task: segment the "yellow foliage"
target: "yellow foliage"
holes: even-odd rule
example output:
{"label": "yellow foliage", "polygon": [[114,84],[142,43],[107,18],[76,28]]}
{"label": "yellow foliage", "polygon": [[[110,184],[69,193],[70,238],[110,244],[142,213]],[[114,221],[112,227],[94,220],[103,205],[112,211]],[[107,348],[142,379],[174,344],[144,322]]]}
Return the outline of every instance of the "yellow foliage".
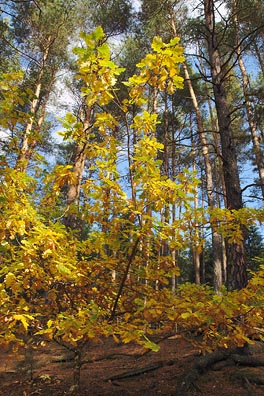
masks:
{"label": "yellow foliage", "polygon": [[[159,153],[165,147],[155,138],[159,115],[144,108],[149,90],[166,91],[171,95],[184,84],[179,74],[179,64],[184,60],[178,37],[165,44],[160,37],[153,38],[152,51],[137,65],[140,70],[125,83],[129,90],[128,96],[119,107],[125,112],[128,132],[132,129],[137,141],[129,157],[132,191],[130,195],[123,187],[118,168],[119,144],[114,132],[124,124],[104,109],[105,105],[113,104],[116,80],[123,70],[114,64],[102,29],[98,28],[89,35],[81,34],[86,46],[75,50],[79,72],[78,76],[84,84],[83,94],[88,108],[100,109],[94,116],[91,134],[87,132],[73,114],[67,114],[64,120],[64,139],[84,144],[87,163],[87,173],[82,185],[79,206],[73,209],[81,228],[67,229],[63,224],[65,213],[65,191],[69,185],[78,184],[71,165],[57,165],[43,180],[41,195],[36,194],[36,182],[23,173],[14,171],[5,164],[1,172],[0,199],[0,247],[1,251],[0,274],[3,280],[0,284],[0,335],[6,342],[22,340],[28,329],[42,337],[55,338],[71,346],[80,347],[90,339],[111,336],[117,341],[127,342],[135,341],[155,351],[158,347],[147,337],[164,330],[174,329],[176,325],[188,333],[202,335],[201,347],[207,349],[236,345],[241,346],[258,335],[263,326],[264,287],[264,266],[252,276],[247,288],[239,291],[215,294],[210,287],[186,284],[171,291],[170,280],[180,275],[177,260],[172,254],[185,249],[192,241],[198,251],[202,241],[191,232],[197,223],[207,226],[209,217],[211,224],[231,242],[241,243],[241,228],[264,220],[264,211],[243,209],[236,211],[214,209],[207,211],[193,209],[193,200],[199,182],[195,174],[184,168],[173,180],[162,174]],[[13,99],[17,99],[16,83],[20,77],[14,75],[10,83],[0,80],[3,90],[13,92]],[[175,206],[182,209],[181,217],[176,219],[165,213]],[[135,117],[129,114],[130,105],[143,106]],[[158,323],[157,331],[151,327]]]}
{"label": "yellow foliage", "polygon": [[178,65],[184,61],[183,48],[179,44],[179,38],[174,38],[167,44],[162,41],[161,37],[156,37],[153,39],[152,46],[153,52],[145,56],[136,66],[140,69],[140,73],[129,78],[129,81],[123,84],[127,85],[130,89],[129,93],[130,97],[130,103],[140,106],[144,104],[146,100],[144,96],[146,92],[147,85],[157,88],[159,92],[167,90],[170,95],[174,94],[175,90],[183,88],[183,78],[179,74],[179,67]]}

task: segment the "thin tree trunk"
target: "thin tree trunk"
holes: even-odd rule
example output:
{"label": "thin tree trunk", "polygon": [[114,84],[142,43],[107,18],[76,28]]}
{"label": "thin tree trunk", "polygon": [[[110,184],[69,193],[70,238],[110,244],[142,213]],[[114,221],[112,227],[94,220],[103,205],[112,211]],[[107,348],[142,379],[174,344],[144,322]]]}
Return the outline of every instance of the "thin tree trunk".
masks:
{"label": "thin tree trunk", "polygon": [[226,246],[226,242],[224,237],[223,236],[221,241],[222,249],[222,266],[223,280],[224,284],[227,284],[227,257],[226,250],[227,252]]}
{"label": "thin tree trunk", "polygon": [[[222,152],[223,169],[226,192],[227,208],[231,210],[238,210],[242,208],[242,197],[237,162],[237,158],[233,133],[231,126],[230,110],[228,104],[226,91],[224,86],[225,76],[219,51],[219,45],[217,41],[216,29],[214,11],[214,0],[204,0],[204,5],[205,21],[207,32],[208,49],[213,88],[216,109],[217,113]],[[229,289],[240,289],[247,285],[247,280],[245,245],[243,242],[241,244],[231,243],[227,246],[228,250],[228,285]]]}
{"label": "thin tree trunk", "polygon": [[[203,122],[197,99],[191,81],[186,63],[183,63],[182,66],[184,71],[185,79],[189,91],[196,116],[196,119],[203,156],[205,166],[206,180],[206,188],[209,208],[213,209],[215,206],[215,202],[213,188],[213,175],[208,147],[208,144],[205,132],[204,131]],[[219,235],[215,229],[213,224],[211,224],[212,228],[212,244],[214,267],[214,286],[217,291],[219,291],[222,285],[222,275],[221,270],[222,266],[221,259],[221,250],[218,249],[219,243]],[[177,35],[175,23],[175,18],[172,12],[171,15],[172,28],[175,36]]]}
{"label": "thin tree trunk", "polygon": [[41,128],[43,124],[45,117],[47,104],[50,96],[52,86],[53,86],[55,80],[54,75],[50,82],[49,86],[46,93],[42,105],[41,103],[41,108],[39,117],[38,117],[36,126],[34,130],[34,136],[35,137],[31,136],[28,143],[28,150],[27,150],[24,162],[25,166],[25,170],[26,170],[31,159],[34,151],[38,143],[39,138],[40,136]]}
{"label": "thin tree trunk", "polygon": [[[201,282],[200,271],[200,256],[199,241],[200,237],[199,226],[199,222],[196,220],[194,224],[194,232],[193,230],[194,238],[194,243],[192,244],[192,248],[193,262],[195,274],[195,283],[199,286]],[[194,145],[193,135],[192,114],[190,117],[190,124],[191,140],[192,148],[193,168],[193,172],[196,172],[196,159]],[[194,197],[194,211],[196,212],[198,209],[198,187],[196,187],[196,189]],[[192,239],[192,234],[191,237]]]}
{"label": "thin tree trunk", "polygon": [[73,387],[73,391],[72,393],[76,394],[80,389],[81,374],[82,356],[81,351],[76,349],[74,352],[74,359],[73,378],[73,383],[74,383]]}
{"label": "thin tree trunk", "polygon": [[[214,115],[211,97],[212,93],[209,88],[207,81],[205,81],[205,87],[209,112],[210,122],[211,127],[212,131],[214,145],[214,149],[216,156],[214,163],[215,163],[214,180],[215,178],[215,191],[216,207],[221,207],[221,199],[219,199],[219,193],[221,190],[225,208],[227,206],[226,201],[226,194],[224,181],[223,174],[222,160],[220,144],[219,137],[219,130],[217,120]],[[206,75],[206,71],[200,56],[200,66],[203,74]],[[200,47],[199,49],[199,54],[201,55]]]}
{"label": "thin tree trunk", "polygon": [[[169,171],[169,130],[168,109],[168,101],[167,94],[165,91],[165,96],[164,98],[165,102],[164,115],[164,142],[163,140],[164,148],[163,173],[168,180],[170,176]],[[167,224],[170,222],[169,209],[168,205],[165,204],[161,214],[161,221],[163,224]],[[161,243],[161,256],[166,257],[169,255],[170,251],[168,243],[168,240],[163,240]]]}
{"label": "thin tree trunk", "polygon": [[[195,243],[192,250],[193,252],[193,258],[195,274],[195,282],[198,286],[199,285],[201,284],[200,267],[200,256],[199,241],[200,237],[199,224],[198,222],[195,222],[195,231],[194,229],[195,237]],[[197,191],[194,198],[194,209],[197,210],[198,208],[198,191]],[[196,168],[196,166],[195,165],[193,168],[194,172]]]}
{"label": "thin tree trunk", "polygon": [[[176,152],[175,147],[176,149],[175,132],[176,128],[174,126],[174,114],[175,114],[173,106],[173,101],[172,104],[172,122],[171,126],[172,134],[172,168],[171,172],[172,176],[172,180],[175,181],[176,175],[176,167],[177,163],[176,158]],[[173,266],[175,267],[179,266],[179,261],[178,256],[179,258],[178,250],[174,247],[172,248],[171,249],[171,253]],[[176,291],[177,285],[177,277],[174,273],[172,276],[171,283],[171,288],[173,295]],[[177,204],[173,203],[172,208],[172,223],[173,225],[176,220],[176,205]],[[173,238],[175,241],[175,236]]]}
{"label": "thin tree trunk", "polygon": [[[209,208],[212,209],[216,207],[213,189],[213,174],[208,147],[207,139],[204,130],[202,118],[196,96],[191,82],[186,64],[184,62],[183,67],[185,75],[185,80],[187,84],[189,90],[193,105],[195,111],[200,142],[201,144],[204,162],[205,166],[206,180],[206,188]],[[213,252],[214,272],[214,287],[216,291],[219,291],[222,285],[222,270],[221,272],[222,264],[221,259],[222,255],[221,253],[221,249],[219,249],[219,241],[220,237],[216,230],[215,224],[211,224],[212,228],[212,248]]]}
{"label": "thin tree trunk", "polygon": [[26,171],[29,162],[30,156],[30,136],[32,132],[36,116],[40,94],[42,86],[42,80],[44,73],[46,64],[49,54],[50,49],[52,44],[51,36],[49,36],[48,43],[44,51],[38,74],[34,95],[34,99],[32,101],[30,109],[30,117],[25,129],[22,139],[21,147],[20,152],[18,156],[15,168],[16,169],[22,172]]}
{"label": "thin tree trunk", "polygon": [[[86,151],[87,145],[87,140],[83,143],[77,143],[74,165],[72,170],[74,182],[70,184],[68,190],[66,200],[67,209],[68,213],[65,218],[64,223],[67,227],[71,228],[75,228],[76,224],[75,225],[76,219],[76,208],[72,213],[71,210],[72,206],[78,204],[80,193],[81,184],[85,163],[87,155]],[[90,126],[91,118],[91,107],[83,111],[84,115],[83,129],[85,136]]]}

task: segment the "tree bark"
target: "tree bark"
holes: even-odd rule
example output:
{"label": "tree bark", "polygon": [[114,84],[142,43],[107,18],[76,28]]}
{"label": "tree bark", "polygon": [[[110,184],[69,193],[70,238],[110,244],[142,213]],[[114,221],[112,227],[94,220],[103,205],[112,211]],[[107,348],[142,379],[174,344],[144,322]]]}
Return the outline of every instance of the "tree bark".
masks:
{"label": "tree bark", "polygon": [[[197,98],[191,81],[186,63],[183,63],[182,66],[184,71],[185,81],[187,85],[191,98],[196,117],[197,127],[199,134],[199,138],[202,150],[203,157],[204,161],[206,178],[206,189],[208,204],[211,209],[215,208],[215,203],[213,183],[213,174],[208,147],[208,143],[204,129],[202,116],[200,110]],[[214,287],[216,291],[219,291],[222,285],[222,272],[221,249],[219,249],[219,241],[220,237],[216,230],[215,226],[211,223],[212,229],[212,248],[213,252],[214,272]],[[173,14],[171,14],[172,28],[175,36],[177,35],[175,23],[174,21],[175,19]],[[200,281],[200,275],[199,277],[199,283]]]}
{"label": "tree bark", "polygon": [[35,149],[36,149],[40,136],[41,130],[45,117],[47,104],[50,96],[51,90],[55,80],[55,71],[51,79],[46,93],[43,101],[41,104],[40,113],[38,117],[36,122],[36,126],[34,129],[34,136],[30,136],[29,140],[28,141],[28,147],[25,158],[24,162],[25,170],[26,170],[28,166],[33,154]]}
{"label": "tree bark", "polygon": [[260,141],[257,130],[256,124],[254,121],[253,109],[251,104],[249,100],[249,93],[250,83],[249,79],[242,56],[242,49],[239,43],[239,25],[237,11],[237,0],[233,0],[233,18],[235,27],[236,49],[237,56],[238,60],[238,64],[241,72],[242,78],[242,85],[248,122],[251,134],[253,147],[257,165],[261,187],[262,195],[264,199],[264,168],[263,157],[260,145]]}
{"label": "tree bark", "polygon": [[[204,162],[205,167],[206,181],[206,190],[207,194],[208,204],[211,209],[215,208],[216,206],[213,189],[213,174],[208,147],[207,139],[204,131],[203,122],[197,99],[190,79],[188,70],[186,65],[184,62],[183,67],[185,76],[185,80],[187,84],[189,90],[193,105],[195,111],[197,124],[199,135],[199,139],[201,144]],[[222,270],[221,251],[219,243],[220,235],[217,233],[215,225],[211,224],[212,228],[212,248],[213,252],[214,272],[214,287],[216,291],[219,291],[222,285]]]}
{"label": "tree bark", "polygon": [[[209,59],[215,104],[217,114],[222,152],[223,171],[226,193],[227,208],[230,210],[240,210],[243,206],[242,199],[242,195],[238,170],[236,149],[229,108],[225,86],[226,75],[223,66],[219,50],[219,44],[217,38],[217,31],[215,21],[214,8],[214,0],[204,0],[204,8],[205,22],[207,33],[207,39]],[[244,241],[241,244],[231,243],[227,245],[228,271],[227,281],[229,289],[240,289],[246,286],[247,282],[247,278],[245,246]]]}
{"label": "tree bark", "polygon": [[15,169],[22,172],[26,172],[32,152],[30,146],[30,137],[32,133],[33,129],[39,102],[42,85],[42,80],[44,73],[51,46],[53,42],[51,36],[49,36],[47,45],[44,51],[42,59],[39,70],[34,94],[34,98],[32,101],[30,109],[30,117],[25,129],[22,139],[21,148],[16,162]]}
{"label": "tree bark", "polygon": [[[81,184],[84,168],[87,155],[86,151],[88,139],[83,142],[77,143],[74,163],[72,172],[74,176],[74,182],[69,185],[66,200],[67,209],[68,213],[64,220],[64,224],[69,228],[75,228],[76,224],[75,225],[76,219],[76,215],[75,211],[71,212],[72,206],[78,204],[78,202],[80,195]],[[91,108],[83,110],[84,119],[83,124],[83,128],[84,136],[86,135],[88,130],[90,126],[91,118]]]}

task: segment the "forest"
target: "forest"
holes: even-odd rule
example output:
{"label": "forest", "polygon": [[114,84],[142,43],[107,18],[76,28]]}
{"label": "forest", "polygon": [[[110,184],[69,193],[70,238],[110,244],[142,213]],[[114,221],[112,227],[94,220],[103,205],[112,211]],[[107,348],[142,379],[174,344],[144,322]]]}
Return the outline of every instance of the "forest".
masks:
{"label": "forest", "polygon": [[79,394],[84,350],[90,343],[111,339],[122,346],[133,343],[153,352],[159,351],[158,338],[166,335],[184,337],[198,346],[202,356],[213,356],[246,347],[264,341],[264,242],[262,237],[264,216],[263,106],[264,98],[264,10],[262,0],[141,0],[0,0],[0,346],[5,348],[30,350],[40,344],[44,348],[53,341],[74,355],[72,393]]}

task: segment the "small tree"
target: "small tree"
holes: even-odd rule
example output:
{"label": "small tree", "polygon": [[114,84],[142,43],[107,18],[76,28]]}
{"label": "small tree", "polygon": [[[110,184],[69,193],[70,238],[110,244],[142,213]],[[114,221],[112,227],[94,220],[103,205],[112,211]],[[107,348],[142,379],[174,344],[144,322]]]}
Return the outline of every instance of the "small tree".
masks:
{"label": "small tree", "polygon": [[[182,49],[176,37],[166,44],[158,37],[154,38],[151,51],[138,65],[139,71],[125,83],[128,88],[128,97],[122,102],[118,101],[115,89],[116,78],[121,71],[110,58],[110,53],[102,28],[97,28],[91,35],[82,35],[85,45],[76,51],[81,78],[84,83],[83,94],[87,105],[96,109],[88,142],[83,126],[69,113],[65,118],[65,138],[83,145],[88,165],[87,177],[83,179],[70,164],[56,166],[43,181],[42,196],[35,194],[36,181],[25,173],[12,168],[3,160],[1,169],[0,202],[1,215],[0,224],[1,274],[0,293],[1,299],[0,334],[3,342],[23,344],[29,331],[35,337],[42,337],[57,341],[72,351],[75,357],[74,390],[79,389],[83,347],[90,341],[110,336],[125,343],[135,341],[147,348],[159,350],[151,338],[154,334],[175,329],[175,322],[187,331],[194,332],[198,329],[202,334],[202,348],[207,350],[234,345],[242,346],[261,330],[263,315],[263,268],[253,276],[247,289],[216,295],[209,287],[186,284],[175,290],[170,287],[171,278],[180,274],[173,254],[175,250],[186,250],[190,245],[190,236],[197,246],[197,234],[191,232],[198,222],[206,226],[208,219],[218,222],[218,231],[232,243],[238,244],[244,239],[240,229],[264,218],[263,210],[219,210],[204,211],[192,207],[198,181],[194,174],[185,169],[173,181],[161,172],[158,153],[164,148],[154,135],[158,120],[155,106],[148,112],[148,93],[150,88],[155,90],[157,99],[161,91],[170,95],[183,85],[178,73],[178,64],[183,60]],[[130,190],[123,188],[118,163],[122,147],[114,132],[119,121],[103,108],[111,102],[116,103],[126,116],[128,130],[133,129],[136,139],[133,152],[127,160],[130,173]],[[84,238],[76,227],[65,227],[64,220],[68,210],[76,209],[76,202],[67,203],[62,207],[66,188],[77,185],[82,194],[78,210],[82,220],[90,226]],[[181,218],[177,219],[172,216],[176,204],[182,209]],[[132,118],[129,110],[138,105],[139,113]],[[160,217],[160,211],[165,208],[168,214],[165,219]],[[101,139],[92,140],[95,130]],[[244,321],[236,321],[242,316]],[[164,241],[167,249],[164,253]]]}

